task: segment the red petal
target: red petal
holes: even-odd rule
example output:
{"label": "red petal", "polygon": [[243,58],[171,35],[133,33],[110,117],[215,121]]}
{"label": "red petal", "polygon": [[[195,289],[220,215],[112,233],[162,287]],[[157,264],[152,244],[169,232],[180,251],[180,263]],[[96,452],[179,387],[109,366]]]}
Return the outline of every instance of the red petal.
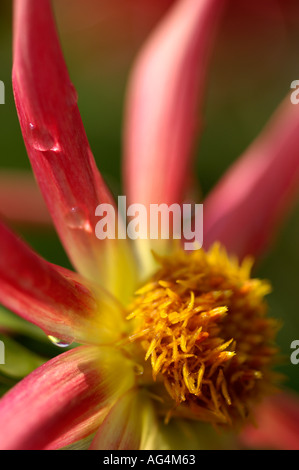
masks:
{"label": "red petal", "polygon": [[95,437],[92,442],[90,449],[95,450],[138,450],[140,445],[142,426],[142,405],[138,396],[138,392],[134,390],[124,395],[113,407],[101,425]]}
{"label": "red petal", "polygon": [[[95,226],[98,221],[95,216],[96,207],[102,203],[115,204],[103,180],[96,167],[83,126],[77,104],[77,96],[69,77],[57,37],[49,0],[15,0],[13,84],[16,104],[23,135],[29,157],[38,182],[60,237],[73,264],[79,272],[88,278],[100,282],[113,292],[118,292],[125,284],[121,278],[121,273],[117,265],[122,261],[125,267],[128,286],[133,264],[127,250],[126,240],[98,240],[95,235]],[[116,262],[109,263],[110,256],[116,258]]]}
{"label": "red petal", "polygon": [[[119,307],[115,306],[106,293],[101,292],[100,300],[96,299],[88,288],[84,285],[79,276],[48,263],[37,255],[24,243],[20,240],[0,222],[0,302],[8,308],[14,311],[24,318],[39,326],[48,334],[67,342],[75,339],[80,342],[101,342],[106,334],[107,321],[113,322],[113,317],[118,327],[120,324],[119,317],[120,313]],[[114,324],[114,329],[110,328],[114,335],[117,329]],[[110,320],[105,321],[106,315]]]}
{"label": "red petal", "polygon": [[215,28],[222,9],[223,1],[215,0],[183,0],[176,2],[142,50],[132,74],[128,96],[124,142],[125,146],[125,158],[124,163],[127,193],[130,203],[142,203],[146,205],[153,203],[181,203],[189,179],[193,144],[198,132],[198,104],[202,102],[208,60]]}
{"label": "red petal", "polygon": [[289,393],[285,393],[267,400],[256,410],[256,419],[257,427],[249,426],[241,433],[241,440],[249,447],[260,448],[269,448],[281,450],[299,450],[299,398]]}
{"label": "red petal", "polygon": [[251,145],[242,158],[238,160],[222,179],[208,197],[204,204],[204,245],[207,247],[216,240],[222,242],[230,252],[242,257],[248,254],[257,255],[264,249],[272,238],[277,227],[283,217],[289,209],[298,193],[299,179],[299,108],[291,103],[288,97],[258,139]]}
{"label": "red petal", "polygon": [[18,384],[0,400],[0,445],[2,450],[22,450],[57,449],[68,445],[94,433],[115,401],[127,388],[132,386],[132,379],[123,361],[115,352],[108,349],[104,350],[94,347],[80,347],[60,355],[37,369]]}

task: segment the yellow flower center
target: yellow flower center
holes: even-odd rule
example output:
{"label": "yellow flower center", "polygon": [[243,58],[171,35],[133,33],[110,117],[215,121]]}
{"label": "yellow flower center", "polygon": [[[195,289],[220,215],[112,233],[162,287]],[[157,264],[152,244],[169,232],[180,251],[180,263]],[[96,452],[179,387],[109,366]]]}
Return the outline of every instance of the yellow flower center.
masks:
{"label": "yellow flower center", "polygon": [[171,413],[217,423],[235,424],[248,415],[252,404],[270,390],[275,378],[272,368],[278,351],[273,343],[278,329],[277,321],[267,317],[267,305],[263,298],[271,290],[268,282],[250,278],[251,260],[246,260],[240,264],[234,259],[229,258],[226,252],[216,243],[207,253],[202,249],[188,254],[180,250],[170,257],[157,258],[161,266],[159,270],[147,284],[137,291],[128,319],[134,321],[134,330],[130,338],[132,342],[140,344],[145,353],[145,361],[150,361],[152,368],[152,377],[158,387],[163,383],[172,401]]}

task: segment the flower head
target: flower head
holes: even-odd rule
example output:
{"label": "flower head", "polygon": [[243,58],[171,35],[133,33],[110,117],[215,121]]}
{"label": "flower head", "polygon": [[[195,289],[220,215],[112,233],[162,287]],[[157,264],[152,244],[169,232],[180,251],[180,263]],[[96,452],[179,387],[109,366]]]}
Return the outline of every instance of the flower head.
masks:
{"label": "flower head", "polygon": [[277,321],[266,317],[267,307],[264,298],[271,288],[267,282],[250,278],[250,263],[244,261],[240,267],[235,260],[230,260],[223,249],[215,244],[207,254],[202,249],[186,255],[182,250],[166,258],[159,259],[161,267],[147,284],[137,291],[137,297],[132,306],[132,312],[128,318],[134,318],[136,323],[135,331],[130,339],[135,342],[140,342],[145,352],[145,360],[151,358],[152,376],[157,383],[162,381],[174,403],[164,402],[165,413],[184,416],[211,422],[231,425],[247,417],[250,413],[252,404],[272,389],[275,375],[271,369],[277,353],[274,341],[277,330]]}

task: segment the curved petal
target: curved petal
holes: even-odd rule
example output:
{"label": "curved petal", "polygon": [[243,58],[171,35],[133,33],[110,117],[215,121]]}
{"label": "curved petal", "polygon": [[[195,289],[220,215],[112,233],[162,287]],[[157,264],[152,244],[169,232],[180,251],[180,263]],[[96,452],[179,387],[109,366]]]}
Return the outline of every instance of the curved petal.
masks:
{"label": "curved petal", "polygon": [[268,448],[282,450],[299,450],[299,398],[289,393],[283,393],[265,401],[259,407],[256,411],[256,427],[252,426],[247,427],[241,434],[241,441],[247,446],[253,448]]}
{"label": "curved petal", "polygon": [[[115,203],[96,167],[83,126],[77,104],[77,96],[68,74],[61,50],[55,27],[49,0],[16,0],[14,12],[14,45],[13,86],[15,99],[22,132],[30,160],[36,177],[62,242],[75,268],[88,279],[99,282],[120,298],[131,293],[133,281],[134,263],[126,240],[110,239],[98,240],[95,234],[95,227],[98,220],[95,215],[98,204],[109,204],[114,208],[114,212],[109,219],[112,225],[114,221]],[[124,271],[126,275],[126,283],[122,282]]]}
{"label": "curved petal", "polygon": [[272,238],[276,228],[298,194],[299,184],[299,107],[292,104],[288,97],[275,114],[266,128],[258,138],[226,174],[207,198],[204,204],[204,246],[207,247],[217,240],[224,244],[229,252],[236,254],[241,258],[248,254],[257,256],[264,249]]}
{"label": "curved petal", "polygon": [[94,438],[90,447],[91,450],[138,450],[140,445],[142,429],[143,407],[139,396],[138,395],[138,391],[132,390],[120,398],[108,414],[99,428]]}
{"label": "curved petal", "polygon": [[[124,172],[126,193],[130,204],[142,204],[149,210],[149,204],[181,204],[186,192],[192,168],[192,153],[194,142],[201,128],[201,117],[198,107],[202,106],[204,86],[208,61],[215,29],[225,0],[178,0],[171,8],[142,49],[132,73],[129,84],[124,125]],[[160,233],[158,241],[152,239],[148,230],[147,240],[137,240],[136,246],[145,278],[156,267],[151,250],[164,254],[172,250],[172,242],[164,239],[165,234]],[[148,216],[147,228],[151,222]]]}
{"label": "curved petal", "polygon": [[95,432],[109,410],[119,396],[133,385],[133,377],[124,360],[116,351],[84,346],[67,352],[51,360],[37,369],[19,383],[0,400],[0,445],[2,450],[25,450],[54,449],[61,448],[86,437]]}
{"label": "curved petal", "polygon": [[214,30],[221,12],[224,1],[214,0],[180,0],[174,5],[143,48],[138,58],[130,80],[127,102],[124,137],[124,160],[125,182],[130,203],[141,203],[147,206],[151,203],[181,203],[190,174],[190,162],[194,140],[199,131],[198,116],[198,104],[202,105],[204,85]]}
{"label": "curved petal", "polygon": [[116,333],[120,334],[120,321],[121,309],[105,291],[93,293],[78,276],[68,270],[57,267],[47,262],[37,255],[0,222],[0,302],[24,318],[39,326],[49,335],[54,336],[67,343],[75,339],[79,342],[97,343],[115,340]]}
{"label": "curved petal", "polygon": [[19,223],[41,226],[48,226],[52,225],[52,221],[46,206],[32,175],[28,172],[22,171],[14,171],[1,170],[0,175],[0,213],[8,220]]}

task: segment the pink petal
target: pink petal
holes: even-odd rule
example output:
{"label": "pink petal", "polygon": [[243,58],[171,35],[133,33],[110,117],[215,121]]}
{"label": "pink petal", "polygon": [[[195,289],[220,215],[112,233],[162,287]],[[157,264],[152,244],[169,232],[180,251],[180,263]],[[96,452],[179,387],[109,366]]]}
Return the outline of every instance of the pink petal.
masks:
{"label": "pink petal", "polygon": [[95,450],[138,450],[140,445],[142,428],[141,424],[142,420],[142,406],[136,390],[133,390],[124,395],[113,407],[99,428],[92,442],[90,449]]}
{"label": "pink petal", "polygon": [[[130,255],[126,240],[98,240],[95,235],[95,226],[99,220],[95,215],[95,210],[100,203],[114,204],[112,197],[96,167],[83,126],[77,104],[77,96],[68,74],[55,28],[49,0],[16,0],[14,12],[14,48],[13,85],[16,104],[22,131],[27,150],[34,172],[58,232],[71,261],[77,270],[89,279],[100,282],[114,293],[121,295],[123,289],[129,285],[134,264]],[[118,264],[123,265],[127,276],[127,284],[123,283],[122,274]],[[115,261],[110,262],[110,256]]]}
{"label": "pink petal", "polygon": [[110,350],[104,350],[94,347],[79,347],[60,355],[38,368],[6,394],[0,401],[0,446],[2,450],[24,450],[55,449],[64,447],[95,432],[109,410],[119,395],[125,392],[126,388],[132,386],[132,378],[127,370],[126,365],[116,353]]}
{"label": "pink petal", "polygon": [[47,226],[52,225],[52,221],[43,199],[32,175],[28,172],[17,171],[11,170],[12,171],[1,170],[0,175],[0,213],[7,219],[18,223],[42,226]]}
{"label": "pink petal", "polygon": [[242,257],[248,254],[255,255],[260,254],[271,240],[281,220],[286,214],[298,194],[299,182],[299,107],[290,103],[289,96],[275,114],[266,128],[241,157],[224,176],[208,197],[204,204],[204,245],[207,247],[216,240],[222,242],[229,251]]}
{"label": "pink petal", "polygon": [[113,323],[113,318],[120,329],[120,319],[121,311],[103,290],[96,298],[89,288],[85,286],[80,277],[67,270],[55,266],[47,262],[34,253],[25,243],[20,240],[0,222],[0,302],[7,307],[43,329],[46,333],[67,342],[75,339],[80,342],[99,343],[108,337],[107,328],[110,324],[111,333],[109,339],[115,338],[116,329]]}
{"label": "pink petal", "polygon": [[256,410],[256,417],[257,427],[249,426],[242,432],[241,439],[246,446],[256,448],[269,448],[281,450],[299,450],[299,398],[289,393],[284,393],[267,400]]}
{"label": "pink petal", "polygon": [[194,141],[201,127],[201,122],[198,123],[198,105],[202,106],[204,85],[214,31],[222,9],[223,1],[215,0],[180,0],[174,5],[141,51],[130,80],[125,123],[124,144],[125,157],[124,164],[126,190],[130,203],[142,203],[146,205],[153,203],[181,203],[191,171],[191,158]]}

